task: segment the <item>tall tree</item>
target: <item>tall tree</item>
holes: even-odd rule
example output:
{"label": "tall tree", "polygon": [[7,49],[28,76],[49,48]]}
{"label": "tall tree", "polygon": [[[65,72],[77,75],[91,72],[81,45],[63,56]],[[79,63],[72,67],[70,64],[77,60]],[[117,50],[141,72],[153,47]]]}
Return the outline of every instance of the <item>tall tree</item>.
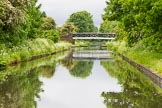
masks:
{"label": "tall tree", "polygon": [[95,32],[96,30],[96,26],[95,28],[94,23],[92,17],[92,16],[89,12],[85,11],[79,11],[81,12],[72,13],[74,14],[70,15],[69,20],[68,18],[67,22],[71,22],[74,23],[75,26],[78,27],[79,31],[78,29],[78,32]]}
{"label": "tall tree", "polygon": [[107,32],[108,33],[117,32],[119,28],[118,23],[117,21],[110,21],[106,20],[104,21],[103,21],[100,27],[100,32]]}
{"label": "tall tree", "polygon": [[77,32],[78,30],[78,28],[73,24],[75,23],[68,22],[66,23],[61,27],[60,26],[60,30],[59,30],[62,36],[63,35]]}
{"label": "tall tree", "polygon": [[[13,1],[9,0],[1,0],[0,3],[0,43],[6,43],[10,45],[8,46],[12,46],[12,44],[17,44],[22,40],[24,39],[22,38],[26,38],[25,35],[25,31],[23,30],[22,29],[26,22],[25,12],[24,8],[29,4],[24,1],[23,2],[21,1],[16,1],[18,0]],[[19,4],[20,4],[20,6],[16,5]]]}
{"label": "tall tree", "polygon": [[162,25],[161,21],[162,17],[161,11],[162,11],[161,5],[162,7],[162,1],[160,0],[153,0],[155,1],[149,0],[112,0],[105,2],[107,3],[107,7],[105,9],[105,13],[103,16],[103,20],[107,20],[111,21],[114,20],[119,21],[122,26],[121,25],[121,30],[125,32],[127,34],[121,37],[125,38],[126,37],[127,42],[129,46],[131,46],[135,45],[140,41],[142,41],[145,46],[146,47],[150,48],[150,49],[162,52],[162,39],[161,41],[162,35]]}
{"label": "tall tree", "polygon": [[40,33],[39,35],[39,30],[43,23],[43,19],[44,13],[43,14],[40,10],[41,4],[37,5],[39,6],[36,5],[37,1],[38,0],[30,0],[30,4],[27,8],[26,13],[27,21],[25,29],[27,29],[28,35],[27,35],[29,39],[31,38],[33,39],[39,37]]}
{"label": "tall tree", "polygon": [[27,39],[28,38],[34,38],[36,37],[38,32],[37,32],[40,27],[42,23],[42,14],[39,9],[41,5],[37,6],[36,5],[37,0],[1,0],[0,3],[0,40],[1,44],[4,44],[10,47],[14,46],[12,45],[17,45],[21,43],[22,41]]}
{"label": "tall tree", "polygon": [[57,42],[59,39],[59,33],[57,29],[56,28],[56,24],[54,19],[50,17],[44,17],[43,19],[43,23],[40,30],[40,36],[38,37],[45,38],[55,41],[53,42]]}

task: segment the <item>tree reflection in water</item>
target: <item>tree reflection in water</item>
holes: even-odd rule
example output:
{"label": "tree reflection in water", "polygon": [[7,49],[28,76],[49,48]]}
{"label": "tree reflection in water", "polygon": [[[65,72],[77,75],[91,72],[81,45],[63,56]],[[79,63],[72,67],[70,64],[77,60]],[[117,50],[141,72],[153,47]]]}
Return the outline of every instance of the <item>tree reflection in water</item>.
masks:
{"label": "tree reflection in water", "polygon": [[1,80],[0,83],[0,108],[31,108],[36,107],[35,97],[36,95],[38,99],[39,97],[38,93],[42,91],[40,87],[41,87],[42,83],[42,82],[39,81],[38,76],[38,70],[37,72],[35,67],[34,69],[30,69],[22,72],[22,69],[21,71],[17,70],[14,74],[7,76],[6,77],[5,81]]}
{"label": "tree reflection in water", "polygon": [[69,52],[69,55],[60,61],[61,64],[67,68],[72,76],[76,77],[85,78],[89,76],[92,72],[91,72],[93,65],[93,61],[87,61],[73,60],[72,56],[73,52]]}
{"label": "tree reflection in water", "polygon": [[[36,99],[39,99],[39,93],[44,91],[41,88],[42,84],[43,84],[39,79],[39,77],[40,75],[44,77],[49,78],[53,77],[54,73],[55,73],[56,61],[55,61],[58,56],[58,55],[55,55],[50,57],[44,58],[26,63],[24,63],[14,67],[10,67],[6,70],[1,71],[0,74],[0,108],[36,108],[37,106]],[[62,55],[63,54],[59,54],[59,57]]]}
{"label": "tree reflection in water", "polygon": [[104,103],[107,107],[108,108],[161,108],[162,106],[162,92],[161,88],[160,88],[150,81],[150,80],[137,70],[131,66],[127,63],[121,60],[119,60],[115,62],[108,62],[102,61],[101,63],[111,76],[116,77],[119,81],[119,82],[122,86],[123,89],[122,92],[104,92],[102,93],[102,97],[104,97]]}
{"label": "tree reflection in water", "polygon": [[69,70],[70,74],[74,76],[75,77],[85,78],[89,76],[91,73],[92,68],[93,66],[93,62],[91,61],[74,61],[75,63],[74,62],[75,65]]}

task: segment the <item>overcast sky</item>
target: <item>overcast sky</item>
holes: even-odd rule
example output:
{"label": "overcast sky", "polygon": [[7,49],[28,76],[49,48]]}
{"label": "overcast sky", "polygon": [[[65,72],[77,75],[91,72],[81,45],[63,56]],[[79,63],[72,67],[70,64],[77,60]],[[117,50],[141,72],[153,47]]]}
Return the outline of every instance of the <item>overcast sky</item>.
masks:
{"label": "overcast sky", "polygon": [[101,14],[105,13],[104,12],[104,10],[103,10],[106,6],[105,0],[37,0],[39,1],[37,2],[42,4],[41,10],[46,12],[47,16],[53,17],[55,20],[58,26],[60,26],[65,23],[65,22],[69,17],[72,13],[79,11],[85,10],[89,12],[93,15],[93,19],[96,26],[99,27],[101,22],[102,22]]}

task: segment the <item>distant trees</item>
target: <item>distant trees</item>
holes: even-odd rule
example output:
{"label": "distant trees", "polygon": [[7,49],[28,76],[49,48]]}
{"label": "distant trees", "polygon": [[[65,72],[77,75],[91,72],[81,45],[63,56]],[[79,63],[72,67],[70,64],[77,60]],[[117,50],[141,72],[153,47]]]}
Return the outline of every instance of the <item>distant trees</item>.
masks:
{"label": "distant trees", "polygon": [[97,28],[95,26],[93,21],[92,16],[89,12],[85,11],[81,11],[74,13],[70,15],[69,20],[68,18],[67,22],[71,22],[75,24],[74,25],[78,28],[78,32],[97,32]]}
{"label": "distant trees", "polygon": [[[162,52],[162,10],[162,1],[160,0],[153,0],[155,1],[149,0],[112,0],[105,2],[107,3],[107,7],[105,9],[105,13],[103,16],[103,20],[113,21],[117,21],[121,24],[120,29],[119,35],[120,37],[125,38],[125,39],[130,47],[136,44],[140,41],[142,41],[144,46],[151,49],[152,50],[160,51]],[[124,32],[124,35],[120,35],[121,34],[123,34]]]}
{"label": "distant trees", "polygon": [[73,24],[75,23],[70,22],[66,22],[63,26],[59,28],[59,30],[62,36],[63,35],[77,32],[78,30],[78,28]]}
{"label": "distant trees", "polygon": [[40,29],[40,36],[41,38],[45,38],[53,40],[55,42],[57,42],[59,39],[59,33],[56,28],[56,24],[54,19],[50,17],[44,17],[43,19],[43,23]]}

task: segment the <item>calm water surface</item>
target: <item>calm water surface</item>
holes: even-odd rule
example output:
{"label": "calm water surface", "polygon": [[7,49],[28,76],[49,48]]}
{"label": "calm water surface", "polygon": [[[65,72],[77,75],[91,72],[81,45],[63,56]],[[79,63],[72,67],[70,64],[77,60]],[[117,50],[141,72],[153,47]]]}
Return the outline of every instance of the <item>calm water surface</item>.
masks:
{"label": "calm water surface", "polygon": [[[103,103],[103,98],[101,97],[101,93],[104,91],[111,91],[120,92],[121,90],[121,88],[119,84],[118,83],[117,79],[113,78],[107,74],[106,70],[100,65],[100,61],[97,60],[93,61],[93,66],[90,75],[83,79],[78,77],[73,77],[75,76],[70,75],[69,70],[63,66],[59,64],[57,66],[55,74],[51,79],[49,79],[41,77],[40,80],[45,83],[44,84],[42,88],[46,91],[40,94],[41,98],[41,101],[38,101],[38,108],[43,108],[47,107],[49,108],[53,108],[54,106],[58,108],[106,108],[106,107]],[[80,68],[85,68],[83,67],[77,67]]]}
{"label": "calm water surface", "polygon": [[162,108],[162,91],[159,87],[154,84],[146,77],[131,66],[125,62],[120,59],[116,59],[112,58],[110,52],[106,50],[100,49],[95,50],[93,49],[79,49],[81,48],[69,51],[62,53],[57,54],[53,56],[22,64],[14,67],[10,67],[6,70],[0,71],[0,108],[111,108]]}

